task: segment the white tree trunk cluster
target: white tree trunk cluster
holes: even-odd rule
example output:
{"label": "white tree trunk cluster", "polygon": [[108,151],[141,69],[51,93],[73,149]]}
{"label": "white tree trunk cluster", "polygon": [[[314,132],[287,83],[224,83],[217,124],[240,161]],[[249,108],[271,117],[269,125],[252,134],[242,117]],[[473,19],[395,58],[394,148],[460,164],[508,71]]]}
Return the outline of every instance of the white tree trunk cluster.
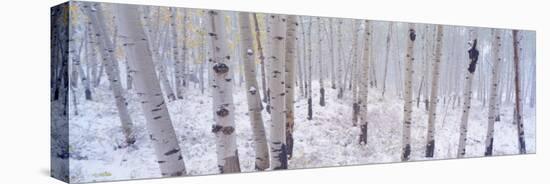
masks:
{"label": "white tree trunk cluster", "polygon": [[265,129],[261,113],[262,107],[258,83],[256,79],[256,74],[255,55],[253,46],[252,29],[250,28],[251,22],[249,13],[239,12],[240,33],[240,37],[243,44],[241,48],[241,53],[243,56],[245,75],[247,94],[247,99],[249,110],[249,115],[252,128],[255,145],[255,156],[256,154],[255,167],[258,170],[264,170],[269,168],[269,153]]}
{"label": "white tree trunk cluster", "polygon": [[180,147],[178,141],[167,107],[167,105],[162,95],[160,84],[154,69],[152,55],[149,49],[147,37],[140,22],[139,15],[135,6],[119,5],[116,10],[119,16],[118,24],[121,26],[121,34],[127,37],[126,52],[128,53],[132,66],[135,70],[135,82],[136,92],[139,96],[142,110],[145,117],[150,140],[153,144],[154,149],[161,172],[161,176],[179,176],[186,175],[186,170]]}

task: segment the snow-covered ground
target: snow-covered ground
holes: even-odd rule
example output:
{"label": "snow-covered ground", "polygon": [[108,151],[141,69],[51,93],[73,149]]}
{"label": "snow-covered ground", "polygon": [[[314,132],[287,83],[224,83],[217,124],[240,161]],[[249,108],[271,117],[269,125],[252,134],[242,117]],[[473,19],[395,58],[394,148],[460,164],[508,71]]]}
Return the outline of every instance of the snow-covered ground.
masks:
{"label": "snow-covered ground", "polygon": [[[403,101],[388,95],[383,101],[379,92],[374,89],[369,90],[368,115],[369,121],[367,146],[358,145],[359,128],[352,126],[350,93],[346,93],[344,100],[336,100],[336,90],[328,88],[326,96],[326,107],[319,106],[318,82],[314,82],[314,94],[313,120],[306,120],[307,101],[297,95],[295,118],[295,141],[293,158],[289,162],[289,168],[308,168],[394,162],[400,162]],[[122,142],[123,137],[115,104],[110,90],[105,86],[101,86],[94,91],[94,101],[85,101],[81,91],[77,91],[79,98],[78,110],[80,115],[74,115],[72,109],[69,120],[70,134],[70,158],[71,182],[86,182],[161,177],[152,146],[147,137],[144,118],[135,96],[129,94],[129,109],[134,122],[137,141],[135,145],[125,148],[119,148],[117,144]],[[213,123],[211,98],[207,89],[203,95],[194,86],[185,90],[185,99],[169,103],[169,108],[172,121],[176,130],[186,166],[189,175],[218,174],[215,147],[215,139],[211,129]],[[435,159],[444,159],[455,158],[457,153],[459,121],[462,108],[439,104],[436,125],[436,144]],[[242,87],[235,87],[234,100],[236,109],[237,141],[242,172],[254,172],[254,144],[247,110],[246,95]],[[487,108],[483,108],[477,101],[473,101],[469,121],[466,157],[482,157],[485,151],[484,144],[487,122]],[[501,109],[502,121],[495,124],[494,155],[518,154],[516,126],[512,124],[513,106],[505,103]],[[416,103],[413,110],[412,145],[412,160],[425,160],[424,155],[427,121],[427,112],[422,108],[416,108]],[[526,106],[524,110],[527,153],[535,153],[535,109]],[[264,111],[265,128],[269,129],[270,116]]]}

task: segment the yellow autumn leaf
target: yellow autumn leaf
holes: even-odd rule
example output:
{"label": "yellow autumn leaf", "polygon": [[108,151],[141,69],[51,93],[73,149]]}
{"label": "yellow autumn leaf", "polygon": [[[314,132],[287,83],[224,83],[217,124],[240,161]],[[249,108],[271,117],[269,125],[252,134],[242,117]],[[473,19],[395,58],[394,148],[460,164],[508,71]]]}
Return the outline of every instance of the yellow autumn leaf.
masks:
{"label": "yellow autumn leaf", "polygon": [[108,177],[113,175],[109,172],[106,171],[104,172],[93,174],[93,176],[98,177]]}

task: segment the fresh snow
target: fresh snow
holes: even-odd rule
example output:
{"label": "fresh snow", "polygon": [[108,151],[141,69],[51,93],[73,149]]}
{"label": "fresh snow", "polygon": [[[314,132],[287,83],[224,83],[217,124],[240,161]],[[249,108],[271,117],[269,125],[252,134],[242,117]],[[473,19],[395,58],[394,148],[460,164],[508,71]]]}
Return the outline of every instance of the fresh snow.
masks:
{"label": "fresh snow", "polygon": [[[294,147],[293,157],[289,162],[289,169],[325,167],[377,163],[400,162],[403,100],[386,96],[384,101],[379,91],[373,88],[369,89],[368,122],[368,139],[367,146],[358,145],[359,127],[352,126],[351,119],[352,114],[350,94],[347,90],[343,100],[337,100],[335,89],[326,88],[326,106],[320,107],[318,93],[313,93],[313,120],[307,120],[307,100],[296,93]],[[74,115],[74,104],[70,103],[69,132],[71,182],[87,182],[161,177],[155,155],[145,127],[145,120],[141,112],[137,97],[132,91],[126,94],[129,102],[129,110],[133,119],[137,141],[135,145],[121,148],[124,138],[122,134],[118,115],[110,89],[104,84],[94,90],[94,101],[85,101],[82,89],[77,89],[78,104],[76,108],[80,115]],[[168,103],[171,118],[176,131],[184,159],[188,175],[202,175],[218,173],[214,135],[211,131],[213,123],[212,98],[207,89],[203,95],[198,88],[186,87],[184,99]],[[440,100],[438,108],[435,139],[436,143],[434,159],[445,159],[456,158],[461,108],[458,104],[453,108],[452,104],[443,105]],[[235,117],[239,156],[242,172],[254,172],[254,145],[248,112],[245,87],[234,86],[234,98],[236,113]],[[487,107],[483,107],[480,102],[473,100],[470,114],[466,152],[466,157],[479,157],[484,156],[485,147],[484,142],[487,126]],[[516,125],[512,124],[513,105],[503,103],[501,121],[495,123],[494,155],[509,155],[518,153]],[[418,109],[415,102],[413,110],[413,120],[411,140],[412,144],[411,160],[428,160],[424,156],[428,115],[422,104]],[[535,109],[526,105],[524,110],[527,153],[535,153]],[[270,116],[263,110],[264,126],[269,130]],[[313,82],[314,91],[318,91],[318,82]]]}

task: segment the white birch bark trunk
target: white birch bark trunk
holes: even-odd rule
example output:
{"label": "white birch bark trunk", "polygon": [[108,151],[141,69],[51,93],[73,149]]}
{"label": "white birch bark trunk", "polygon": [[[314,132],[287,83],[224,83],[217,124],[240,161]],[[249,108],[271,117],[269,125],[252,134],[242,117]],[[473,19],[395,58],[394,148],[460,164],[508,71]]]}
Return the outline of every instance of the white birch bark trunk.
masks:
{"label": "white birch bark trunk", "polygon": [[87,9],[87,15],[91,20],[93,28],[97,32],[99,36],[98,40],[101,46],[101,55],[103,64],[106,68],[106,71],[115,100],[121,124],[122,131],[125,136],[125,140],[127,145],[135,143],[135,138],[133,132],[133,126],[131,117],[128,110],[126,98],[124,97],[122,85],[120,81],[120,77],[118,73],[118,62],[116,59],[114,54],[115,48],[111,39],[108,35],[106,29],[107,29],[104,16],[100,4],[91,4]]}
{"label": "white birch bark trunk", "polygon": [[[255,28],[255,35],[257,46],[257,50],[258,50],[261,68],[261,78],[262,86],[263,98],[263,102],[268,103],[269,98],[268,95],[268,89],[266,79],[266,75],[265,58],[263,49],[261,41],[261,35],[259,25],[258,18],[256,13],[253,13],[254,24]],[[268,112],[270,111],[267,106],[266,111]]]}
{"label": "white birch bark trunk", "polygon": [[296,16],[291,15],[287,16],[286,25],[287,31],[286,29],[285,50],[285,86],[286,90],[285,92],[286,120],[286,136],[285,134],[286,140],[288,160],[292,158],[293,148],[294,138],[293,140],[294,122],[294,107],[295,85],[295,67],[297,59],[297,46],[296,46],[298,38],[297,35],[297,28],[298,24]]}
{"label": "white birch bark trunk", "polygon": [[[169,26],[166,28],[160,28],[160,24],[157,28],[154,35],[151,26],[152,21],[149,15],[150,11],[149,7],[143,7],[141,15],[142,19],[141,19],[144,31],[149,41],[149,48],[152,53],[152,58],[158,71],[158,75],[162,86],[167,97],[169,101],[177,100],[171,84],[168,78],[166,66],[164,62],[164,56],[168,55],[169,52],[167,52],[170,42],[168,38],[170,38],[169,31]],[[162,49],[163,54],[159,53]]]}
{"label": "white birch bark trunk", "polygon": [[336,89],[336,82],[335,71],[336,69],[334,63],[334,48],[333,25],[333,20],[332,18],[328,18],[329,20],[329,34],[328,32],[329,46],[330,64],[331,70],[330,68],[331,83],[331,87],[332,89]]}
{"label": "white birch bark trunk", "polygon": [[[298,47],[300,40],[303,42],[303,37],[299,39],[298,38],[298,26],[296,26],[294,35],[295,34],[296,39],[295,44],[296,44],[295,48],[296,56],[296,62],[295,62],[298,68],[298,74],[297,72],[298,77],[298,81],[297,79],[299,89],[300,91],[300,96],[305,96],[304,87],[303,73],[304,73],[303,69],[303,65],[302,65],[305,59],[303,59],[304,52],[300,49],[304,49]],[[296,20],[296,24],[299,24],[297,18],[295,18]],[[300,26],[302,26],[301,23]]]}
{"label": "white birch bark trunk", "polygon": [[119,19],[117,24],[121,26],[121,33],[128,38],[128,43],[126,49],[133,68],[135,69],[135,80],[136,94],[139,94],[142,109],[146,120],[146,124],[150,139],[155,150],[155,154],[163,177],[172,176],[179,176],[186,175],[186,171],[185,166],[176,134],[165,102],[161,91],[160,84],[155,71],[152,58],[152,54],[149,49],[149,44],[139,18],[139,14],[136,6],[128,5],[121,5],[116,8]]}
{"label": "white birch bark trunk", "polygon": [[323,77],[324,79],[323,66],[323,55],[322,48],[323,50],[322,43],[323,39],[322,38],[322,26],[321,18],[317,18],[318,24],[318,60],[319,64],[318,66],[319,70],[319,74],[320,94],[320,100],[319,102],[320,106],[325,106],[325,93],[324,84]]}
{"label": "white birch bark trunk", "polygon": [[280,15],[269,15],[272,30],[269,35],[272,45],[271,44],[272,53],[271,51],[267,62],[270,62],[269,84],[271,92],[270,100],[271,104],[271,137],[271,167],[275,170],[288,168],[287,159],[287,151],[285,135],[286,116],[285,109],[285,77],[283,72],[285,63],[285,48],[286,26],[286,21],[284,16]]}
{"label": "white birch bark trunk", "polygon": [[[172,58],[175,64],[174,63],[175,83],[175,89],[176,93],[175,95],[178,99],[182,99],[183,97],[183,84],[184,76],[183,65],[182,61],[180,57],[181,56],[179,52],[179,35],[180,37],[177,27],[177,20],[178,12],[176,8],[171,7],[170,10],[170,19],[171,39],[170,41],[172,45]],[[165,49],[164,53],[165,52],[169,49]],[[175,98],[170,96],[169,96],[171,98]]]}
{"label": "white birch bark trunk", "polygon": [[387,37],[386,38],[386,50],[384,68],[383,80],[382,93],[382,97],[384,97],[386,90],[386,81],[388,69],[389,59],[390,57],[391,39],[393,27],[393,23],[390,22],[389,24]]}
{"label": "white birch bark trunk", "polygon": [[368,125],[368,100],[369,76],[370,66],[371,40],[371,36],[370,22],[367,20],[365,20],[365,39],[363,55],[363,70],[361,70],[361,79],[359,80],[361,85],[359,93],[360,97],[359,97],[361,102],[360,105],[360,129],[359,144],[363,144],[366,145],[368,139],[367,135]]}
{"label": "white birch bark trunk", "polygon": [[[89,47],[88,41],[89,43],[88,36],[88,29],[85,29],[84,32],[81,44],[78,55],[78,71],[79,71],[82,82],[85,88],[85,99],[88,100],[92,100],[92,94],[89,76],[86,74],[82,65],[82,61],[80,57],[83,47],[87,52],[88,50],[88,45]],[[90,65],[88,64],[87,64],[88,66]]]}
{"label": "white birch bark trunk", "polygon": [[269,73],[271,66],[270,67],[271,62],[267,61],[272,54],[272,40],[270,39],[271,31],[272,28],[270,15],[266,14],[264,17],[266,18],[264,20],[265,24],[266,35],[265,53],[264,53],[266,57],[267,57],[265,61],[264,66],[267,70],[265,74],[266,86],[267,91],[266,93],[267,95],[265,99],[267,100],[266,103],[266,112],[271,113],[271,109],[270,107],[272,103],[271,100],[271,96],[272,92],[271,91],[270,83],[269,77],[270,79]]}
{"label": "white birch bark trunk", "polygon": [[440,71],[440,67],[442,56],[443,29],[443,25],[437,25],[436,48],[434,62],[433,61],[432,80],[430,93],[430,103],[428,113],[428,126],[426,146],[425,157],[433,157],[434,155],[435,141],[434,136],[435,138],[435,125],[437,110],[437,104],[439,88]]}
{"label": "white birch bark trunk", "polygon": [[471,39],[470,48],[468,51],[469,61],[468,67],[466,75],[466,82],[463,95],[464,100],[463,109],[463,113],[461,117],[459,141],[457,153],[457,158],[463,158],[466,153],[467,130],[468,124],[469,112],[471,107],[472,89],[472,84],[477,62],[478,61],[479,51],[477,48],[477,36],[473,30],[470,30],[470,35]]}
{"label": "white birch bark trunk", "polygon": [[357,82],[357,77],[358,73],[357,69],[358,59],[358,28],[356,20],[352,20],[352,58],[351,60],[352,64],[350,78],[350,82],[352,86],[352,110],[353,108],[352,115],[352,125],[355,126],[357,125],[359,115],[360,107],[359,100],[357,92],[357,84],[360,82]]}
{"label": "white birch bark trunk", "polygon": [[221,173],[227,173],[240,172],[240,167],[237,146],[236,142],[235,123],[234,117],[235,109],[233,101],[232,84],[233,78],[232,71],[229,67],[229,63],[231,63],[230,51],[228,49],[227,36],[225,31],[224,16],[221,12],[212,10],[209,13],[210,24],[209,34],[212,40],[213,50],[212,60],[213,64],[213,76],[214,83],[212,86],[212,94],[214,102],[215,122],[212,131],[216,135],[218,151],[218,156],[222,158],[218,164]]}
{"label": "white birch bark trunk", "polygon": [[255,160],[255,170],[264,170],[269,168],[269,153],[265,129],[261,112],[262,111],[262,107],[258,84],[256,77],[255,55],[253,45],[252,31],[250,25],[250,17],[249,13],[239,12],[240,34],[241,41],[243,45],[241,48],[241,53],[244,60],[244,65],[247,94],[247,99],[249,110],[249,116],[253,133],[256,159]]}
{"label": "white birch bark trunk", "polygon": [[519,64],[520,60],[519,55],[521,50],[519,40],[518,30],[513,30],[513,38],[514,58],[513,56],[514,63],[514,67],[515,99],[515,107],[516,115],[514,119],[517,126],[518,142],[518,146],[519,154],[526,154],[526,148],[524,135],[523,114],[523,103],[521,86],[520,79],[520,66]]}
{"label": "white birch bark trunk", "polygon": [[493,51],[492,54],[493,59],[491,84],[490,88],[491,92],[489,101],[488,124],[487,132],[485,142],[485,156],[491,156],[493,153],[493,144],[494,128],[494,124],[496,120],[497,114],[497,102],[499,97],[498,92],[499,87],[500,71],[500,67],[502,59],[500,55],[502,43],[501,30],[497,29],[493,29],[493,41],[491,50]]}
{"label": "white birch bark trunk", "polygon": [[[162,51],[162,53],[158,52],[157,53],[153,53],[153,61],[157,61],[155,63],[158,71],[158,75],[162,86],[167,97],[170,102],[176,100],[176,96],[175,95],[171,84],[168,78],[167,72],[167,68],[165,62],[164,62],[166,58],[170,56],[168,51],[170,47],[170,43],[174,43],[175,42],[171,42],[169,38],[171,37],[168,33],[170,32],[167,28],[164,35],[159,34],[159,40],[157,41],[159,46],[157,49]],[[163,40],[160,39],[162,38]]]}
{"label": "white birch bark trunk", "polygon": [[401,161],[407,161],[410,159],[411,149],[411,142],[410,138],[411,134],[412,116],[412,105],[413,101],[412,97],[413,93],[412,88],[412,81],[414,70],[413,66],[415,58],[414,57],[414,46],[416,37],[415,24],[409,23],[408,28],[407,44],[406,63],[405,73],[404,92],[404,110],[403,121],[402,152]]}
{"label": "white birch bark trunk", "polygon": [[299,49],[302,49],[303,53],[303,59],[300,65],[302,65],[303,70],[302,79],[304,84],[304,88],[303,90],[304,95],[303,95],[306,99],[307,101],[308,93],[308,88],[307,73],[308,73],[306,64],[307,64],[308,59],[307,48],[307,44],[306,37],[307,39],[306,32],[305,23],[305,19],[304,17],[300,17],[299,22],[300,20],[300,25],[302,36],[302,47]]}
{"label": "white birch bark trunk", "polygon": [[313,111],[312,90],[312,77],[313,71],[312,62],[312,36],[313,24],[313,20],[310,16],[309,20],[308,27],[307,46],[307,51],[308,59],[307,64],[308,62],[307,73],[307,95],[308,109],[307,118],[308,120],[312,120],[313,116]]}
{"label": "white birch bark trunk", "polygon": [[184,88],[187,86],[188,82],[188,76],[187,78],[188,69],[187,62],[189,58],[188,57],[188,43],[187,45],[188,37],[188,30],[187,26],[188,16],[188,12],[187,10],[183,10],[182,15],[183,13],[182,23],[183,25],[180,33],[182,38],[180,41],[181,45],[181,51],[179,52],[181,55],[181,59],[182,65],[180,69],[182,72],[182,87]]}
{"label": "white birch bark trunk", "polygon": [[338,20],[337,33],[337,58],[337,74],[336,76],[338,88],[337,99],[342,99],[344,95],[344,91],[345,85],[343,81],[343,74],[344,76],[343,69],[343,62],[344,62],[342,54],[342,33],[341,31],[343,22],[340,18],[340,20]]}

